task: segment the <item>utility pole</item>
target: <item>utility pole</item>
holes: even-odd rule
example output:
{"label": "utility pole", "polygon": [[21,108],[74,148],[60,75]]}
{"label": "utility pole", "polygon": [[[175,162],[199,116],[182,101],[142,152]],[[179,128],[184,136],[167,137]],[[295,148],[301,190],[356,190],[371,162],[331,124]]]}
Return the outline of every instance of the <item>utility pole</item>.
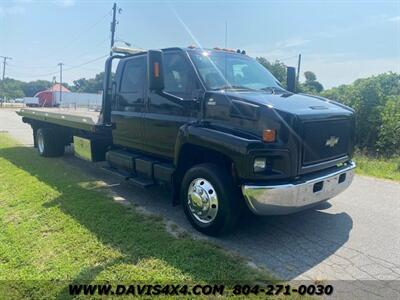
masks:
{"label": "utility pole", "polygon": [[2,78],[3,82],[5,78],[5,73],[7,61],[8,60],[12,59],[11,57],[1,56],[0,57],[3,58],[3,69]]}
{"label": "utility pole", "polygon": [[301,63],[301,54],[299,54],[298,59],[298,64],[297,73],[296,84],[298,87],[299,83],[300,67]]}
{"label": "utility pole", "polygon": [[60,85],[59,92],[60,100],[59,98],[60,106],[61,108],[62,98],[62,66],[64,65],[61,61],[58,65],[60,68]]}
{"label": "utility pole", "polygon": [[111,24],[111,38],[110,53],[110,57],[113,53],[112,49],[114,45],[114,39],[116,26],[117,22],[116,19],[117,5],[115,2],[113,5],[113,18]]}
{"label": "utility pole", "polygon": [[4,99],[5,101],[5,85],[4,81],[5,77],[5,73],[7,61],[8,60],[13,59],[10,57],[4,56],[0,56],[2,59],[3,57],[3,66],[2,79],[1,86],[2,84],[3,95],[3,99],[0,99],[0,103],[2,107],[3,104]]}

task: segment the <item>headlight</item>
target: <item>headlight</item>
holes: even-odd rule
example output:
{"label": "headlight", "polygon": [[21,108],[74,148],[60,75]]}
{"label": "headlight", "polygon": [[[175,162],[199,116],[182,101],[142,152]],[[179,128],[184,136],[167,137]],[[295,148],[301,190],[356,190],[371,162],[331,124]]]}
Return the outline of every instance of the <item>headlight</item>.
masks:
{"label": "headlight", "polygon": [[255,158],[254,160],[254,164],[253,166],[254,172],[261,172],[265,170],[266,168],[266,158]]}

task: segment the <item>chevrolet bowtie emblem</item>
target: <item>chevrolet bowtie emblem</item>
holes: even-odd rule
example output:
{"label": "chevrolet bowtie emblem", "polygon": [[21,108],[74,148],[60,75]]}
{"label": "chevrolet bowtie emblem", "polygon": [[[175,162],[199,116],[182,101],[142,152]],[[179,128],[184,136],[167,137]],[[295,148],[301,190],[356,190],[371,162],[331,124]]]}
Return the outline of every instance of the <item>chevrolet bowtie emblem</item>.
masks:
{"label": "chevrolet bowtie emblem", "polygon": [[330,137],[330,138],[326,140],[325,146],[328,146],[332,148],[339,142],[339,137],[331,136]]}

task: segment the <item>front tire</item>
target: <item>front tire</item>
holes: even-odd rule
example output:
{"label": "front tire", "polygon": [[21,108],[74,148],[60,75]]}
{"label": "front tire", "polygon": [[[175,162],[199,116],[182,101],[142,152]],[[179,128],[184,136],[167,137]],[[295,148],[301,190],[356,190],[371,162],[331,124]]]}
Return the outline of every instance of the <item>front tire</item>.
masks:
{"label": "front tire", "polygon": [[181,187],[181,199],[186,217],[195,229],[205,234],[213,236],[227,233],[233,230],[239,218],[241,212],[239,202],[240,196],[240,192],[234,183],[230,174],[224,169],[214,164],[201,164],[195,166],[188,170],[183,179]]}
{"label": "front tire", "polygon": [[56,134],[54,130],[49,128],[41,128],[37,130],[37,131],[36,139],[37,147],[39,154],[44,157],[55,157],[62,156],[64,155],[65,147],[64,143],[58,139]]}

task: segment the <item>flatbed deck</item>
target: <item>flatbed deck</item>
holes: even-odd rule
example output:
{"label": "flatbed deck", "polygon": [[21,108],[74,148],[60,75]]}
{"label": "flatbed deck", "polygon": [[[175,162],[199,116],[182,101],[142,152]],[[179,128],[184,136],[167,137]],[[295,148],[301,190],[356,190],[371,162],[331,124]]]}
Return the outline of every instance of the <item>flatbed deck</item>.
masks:
{"label": "flatbed deck", "polygon": [[91,111],[83,108],[79,109],[61,108],[23,108],[16,113],[19,115],[31,119],[42,121],[68,127],[90,131],[94,131],[96,126],[96,125],[100,125],[99,120],[100,112],[96,111]]}

